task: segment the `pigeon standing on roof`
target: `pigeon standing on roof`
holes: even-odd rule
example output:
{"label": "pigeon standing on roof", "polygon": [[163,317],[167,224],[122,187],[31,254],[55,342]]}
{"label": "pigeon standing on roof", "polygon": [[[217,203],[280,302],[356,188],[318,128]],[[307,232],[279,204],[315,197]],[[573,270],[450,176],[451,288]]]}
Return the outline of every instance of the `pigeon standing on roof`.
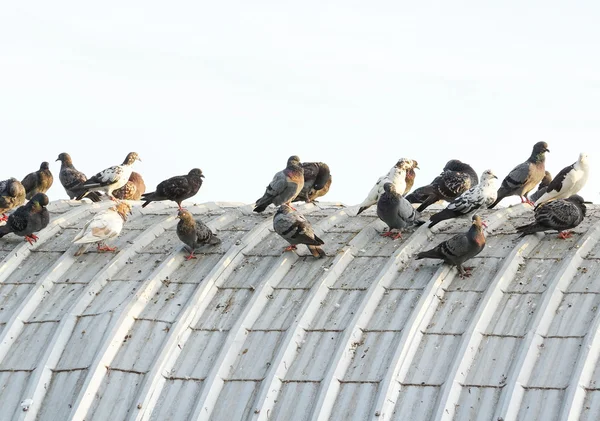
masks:
{"label": "pigeon standing on roof", "polygon": [[[394,185],[388,182],[384,184],[384,192],[379,199],[377,203],[377,214],[380,219],[388,225],[389,230],[381,235],[386,236],[393,236],[394,240],[401,237],[401,229],[420,223],[419,222],[420,215],[406,199],[401,194],[397,192]],[[392,230],[398,230],[397,234],[393,235]]]}
{"label": "pigeon standing on roof", "polygon": [[463,267],[463,263],[479,254],[484,249],[486,241],[483,231],[484,224],[477,213],[472,218],[472,224],[469,230],[465,233],[457,234],[448,240],[441,243],[432,249],[418,253],[416,260],[427,258],[438,259],[444,260],[445,263],[456,266],[459,272],[461,278],[470,276],[471,267]]}
{"label": "pigeon standing on roof", "polygon": [[533,205],[526,195],[545,177],[545,153],[550,151],[546,142],[539,142],[534,145],[530,158],[526,161],[512,169],[510,173],[504,179],[498,191],[496,200],[489,208],[495,207],[500,201],[506,197],[516,195],[520,196],[522,203],[529,203]]}
{"label": "pigeon standing on roof", "polygon": [[588,154],[584,153],[580,153],[578,160],[573,164],[562,169],[556,176],[548,186],[545,193],[535,201],[535,205],[538,206],[543,203],[572,196],[576,194],[583,188],[587,181],[589,174]]}
{"label": "pigeon standing on roof", "polygon": [[534,202],[536,202],[541,196],[545,194],[548,186],[551,182],[552,180],[552,176],[550,172],[546,170],[545,173],[544,177],[538,186],[538,188],[535,193],[531,194],[530,199]]}
{"label": "pigeon standing on roof", "polygon": [[11,178],[6,180],[0,181],[0,222],[8,219],[6,212],[23,204],[25,201],[26,194],[25,189],[21,183],[14,178]]}
{"label": "pigeon standing on roof", "polygon": [[[87,181],[87,176],[83,173],[77,170],[74,166],[71,158],[68,153],[60,153],[55,161],[61,161],[61,168],[59,174],[59,179],[62,185],[70,199],[74,199],[79,195],[73,190],[78,186],[86,181]],[[85,197],[95,202],[101,201],[99,193],[94,192],[90,192]]]}
{"label": "pigeon standing on roof", "polygon": [[217,245],[221,243],[221,240],[212,232],[210,228],[199,219],[195,220],[191,213],[183,208],[178,211],[178,217],[180,220],[177,225],[176,231],[179,238],[182,242],[188,246],[190,253],[186,260],[194,259],[197,257],[193,254],[197,248],[204,244]]}
{"label": "pigeon standing on roof", "polygon": [[488,169],[482,173],[481,182],[468,190],[454,200],[443,210],[431,216],[430,220],[429,229],[444,220],[455,218],[468,214],[480,208],[486,208],[496,200],[497,194],[497,178],[493,173],[493,171]]}
{"label": "pigeon standing on roof", "polygon": [[419,169],[417,160],[413,160],[413,166],[406,171],[406,175],[405,179],[406,185],[404,192],[399,192],[404,196],[405,196],[409,193],[413,186],[415,181],[416,175],[415,169]]}
{"label": "pigeon standing on roof", "polygon": [[573,232],[568,232],[569,229],[574,228],[582,222],[586,214],[586,208],[585,203],[582,197],[578,195],[574,195],[566,199],[558,199],[542,204],[535,209],[535,222],[530,224],[518,227],[517,231],[521,233],[521,237],[538,232],[549,230],[555,230],[560,232],[558,238],[565,239],[571,237]]}
{"label": "pigeon standing on roof", "polygon": [[329,191],[332,180],[328,165],[322,162],[305,162],[301,164],[304,174],[304,185],[301,191],[293,201],[300,201],[311,202],[324,195]]}
{"label": "pigeon standing on roof", "polygon": [[406,175],[408,170],[412,168],[418,168],[416,161],[411,159],[401,158],[389,171],[387,174],[379,178],[366,197],[360,205],[357,215],[377,203],[380,197],[384,192],[384,183],[393,183],[396,192],[406,192]]}
{"label": "pigeon standing on roof", "polygon": [[103,192],[107,194],[111,200],[116,200],[112,194],[113,191],[122,187],[127,183],[132,171],[132,166],[136,160],[141,160],[136,152],[130,152],[126,157],[122,164],[120,165],[110,167],[98,173],[79,185],[73,188],[74,191],[78,193],[77,200],[81,200],[89,191]]}
{"label": "pigeon standing on roof", "polygon": [[44,193],[36,193],[25,205],[21,206],[9,216],[6,224],[0,227],[0,238],[9,233],[24,237],[31,244],[39,238],[34,234],[40,231],[48,225],[50,219],[48,211],[46,207],[50,201]]}
{"label": "pigeon standing on roof", "polygon": [[255,202],[254,212],[263,212],[271,203],[277,206],[285,203],[290,204],[293,199],[300,193],[304,186],[304,170],[301,165],[299,156],[292,156],[287,160],[287,165],[285,169],[276,173],[270,183],[267,187],[263,196]]}
{"label": "pigeon standing on roof", "polygon": [[136,172],[132,172],[127,183],[122,187],[114,191],[113,192],[113,196],[118,199],[123,200],[140,200],[142,195],[145,193],[146,187],[143,179],[141,175]]}
{"label": "pigeon standing on roof", "polygon": [[183,201],[195,195],[199,190],[203,182],[204,175],[199,168],[193,168],[187,175],[175,176],[161,182],[157,186],[155,191],[142,195],[142,200],[146,201],[141,207],[145,207],[150,203],[154,201],[159,201],[170,200],[176,202],[179,209],[182,209],[181,204]]}
{"label": "pigeon standing on roof", "polygon": [[39,170],[28,174],[24,178],[21,182],[26,191],[26,197],[29,201],[35,194],[40,193],[46,193],[53,183],[53,177],[51,172],[49,168],[49,162],[42,162]]}
{"label": "pigeon standing on roof", "polygon": [[97,251],[116,251],[116,247],[109,247],[104,244],[106,240],[116,237],[120,234],[124,224],[127,219],[127,214],[131,212],[131,206],[125,202],[119,202],[115,205],[106,210],[95,215],[91,220],[87,222],[83,228],[74,239],[73,243],[83,245],[76,251],[75,256],[79,256],[85,252],[91,243],[97,243]]}
{"label": "pigeon standing on roof", "polygon": [[313,256],[317,258],[325,257],[325,253],[320,246],[325,243],[315,233],[311,225],[303,215],[286,204],[282,204],[278,209],[273,218],[273,227],[276,233],[286,240],[290,245],[284,251],[296,250],[298,244],[305,244]]}

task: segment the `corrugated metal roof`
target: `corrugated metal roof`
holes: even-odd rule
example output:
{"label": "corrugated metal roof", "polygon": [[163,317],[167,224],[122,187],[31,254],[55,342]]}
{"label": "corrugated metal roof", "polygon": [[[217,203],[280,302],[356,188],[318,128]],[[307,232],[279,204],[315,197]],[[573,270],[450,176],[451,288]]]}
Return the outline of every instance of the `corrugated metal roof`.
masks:
{"label": "corrugated metal roof", "polygon": [[[424,226],[396,241],[379,236],[384,226],[372,209],[357,217],[354,209],[335,204],[300,205],[325,243],[326,259],[315,260],[303,246],[296,253],[281,253],[287,244],[272,231],[272,214],[255,215],[247,205],[209,203],[187,207],[210,225],[224,242],[219,246],[202,248],[197,260],[187,261],[175,233],[175,207],[158,203],[142,209],[138,205],[115,244],[120,250],[115,254],[92,251],[76,258],[71,240],[90,216],[111,204],[51,203],[52,220],[33,247],[11,235],[0,240],[0,419],[5,420],[394,420],[519,420],[600,419],[600,336],[598,330],[600,319],[600,209],[590,206],[587,218],[571,240],[558,240],[555,235],[518,237],[513,230],[533,217],[530,209],[521,205],[482,214],[488,223],[488,245],[473,262],[473,277],[461,280],[454,269],[431,260],[412,260],[415,253],[466,229],[469,219],[443,222],[431,231]],[[32,401],[26,412],[20,404],[28,399]]]}

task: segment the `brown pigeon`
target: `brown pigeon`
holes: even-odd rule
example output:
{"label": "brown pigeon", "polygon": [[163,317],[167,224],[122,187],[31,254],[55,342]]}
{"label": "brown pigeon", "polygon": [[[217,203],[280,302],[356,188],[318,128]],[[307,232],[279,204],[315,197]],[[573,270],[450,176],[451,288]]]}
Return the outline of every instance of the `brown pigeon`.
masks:
{"label": "brown pigeon", "polygon": [[301,164],[304,172],[304,185],[301,191],[293,201],[300,201],[311,202],[325,195],[329,190],[332,180],[328,165],[322,162],[305,162]]}
{"label": "brown pigeon", "polygon": [[140,174],[136,172],[132,172],[127,183],[122,188],[118,189],[113,192],[113,196],[118,199],[123,200],[140,200],[141,197],[145,192],[146,187],[143,179]]}
{"label": "brown pigeon", "polygon": [[24,237],[31,244],[39,239],[34,233],[38,232],[46,227],[50,221],[49,213],[46,207],[50,201],[44,193],[36,193],[25,205],[21,206],[9,216],[5,225],[0,227],[0,238],[9,233]]}
{"label": "brown pigeon", "polygon": [[26,191],[26,199],[31,199],[35,194],[40,193],[46,193],[53,183],[53,177],[51,172],[49,168],[49,162],[42,162],[39,170],[28,174],[21,182]]}
{"label": "brown pigeon", "polygon": [[199,219],[195,219],[190,212],[184,209],[180,209],[178,213],[179,222],[178,222],[176,231],[179,238],[182,242],[188,246],[190,253],[186,260],[194,259],[197,257],[193,254],[197,248],[204,244],[217,245],[221,243],[221,241],[210,229],[210,228]]}
{"label": "brown pigeon", "polygon": [[156,191],[143,194],[142,198],[145,202],[141,207],[145,207],[153,201],[171,200],[177,203],[180,210],[181,208],[181,203],[185,200],[195,195],[199,190],[203,182],[204,175],[200,169],[194,167],[187,175],[175,176],[163,181],[157,185]]}
{"label": "brown pigeon", "polygon": [[538,232],[550,230],[555,230],[560,232],[558,237],[562,239],[568,238],[572,236],[572,232],[566,231],[577,226],[582,222],[586,214],[586,208],[585,203],[582,197],[578,195],[573,195],[566,199],[558,199],[543,204],[537,207],[535,211],[535,222],[528,225],[521,226],[517,228],[518,232],[522,233],[520,237]]}
{"label": "brown pigeon", "polygon": [[8,211],[21,205],[25,202],[25,198],[26,194],[25,189],[21,183],[14,178],[11,178],[6,180],[0,181],[0,221],[5,221],[9,218],[4,214]]}
{"label": "brown pigeon", "polygon": [[[77,170],[73,165],[71,156],[67,153],[61,153],[55,161],[61,161],[61,168],[59,174],[59,179],[62,185],[70,199],[75,199],[79,194],[72,190],[87,180],[87,176],[83,173]],[[101,200],[100,195],[95,192],[90,192],[84,196],[94,202],[97,202]]]}
{"label": "brown pigeon", "polygon": [[290,204],[293,199],[299,194],[304,186],[304,170],[300,163],[300,158],[294,155],[289,158],[285,169],[276,173],[270,183],[267,187],[263,196],[256,201],[255,205],[254,212],[263,212],[271,203],[278,206],[284,203]]}

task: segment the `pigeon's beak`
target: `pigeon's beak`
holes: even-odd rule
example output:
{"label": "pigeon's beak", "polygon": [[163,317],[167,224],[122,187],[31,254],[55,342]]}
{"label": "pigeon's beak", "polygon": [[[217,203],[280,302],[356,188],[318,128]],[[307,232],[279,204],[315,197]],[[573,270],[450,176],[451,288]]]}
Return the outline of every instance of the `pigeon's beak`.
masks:
{"label": "pigeon's beak", "polygon": [[593,204],[593,202],[589,201],[585,201],[582,203],[587,204]]}
{"label": "pigeon's beak", "polygon": [[142,162],[141,158],[139,157],[136,158],[136,159],[141,162]]}
{"label": "pigeon's beak", "polygon": [[550,152],[550,150],[546,148],[545,147],[545,152]]}
{"label": "pigeon's beak", "polygon": [[60,160],[60,158],[58,158],[54,161],[56,162]]}
{"label": "pigeon's beak", "polygon": [[205,176],[204,175],[200,175],[201,178],[205,178]]}
{"label": "pigeon's beak", "polygon": [[419,169],[421,168],[417,165],[413,168],[415,169]]}
{"label": "pigeon's beak", "polygon": [[492,175],[492,178],[497,179],[499,178],[495,175]]}

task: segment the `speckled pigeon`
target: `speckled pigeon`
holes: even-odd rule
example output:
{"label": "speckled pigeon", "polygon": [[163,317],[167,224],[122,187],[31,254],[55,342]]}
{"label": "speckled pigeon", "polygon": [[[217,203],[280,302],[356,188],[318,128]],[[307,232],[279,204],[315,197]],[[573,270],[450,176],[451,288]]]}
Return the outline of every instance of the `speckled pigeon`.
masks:
{"label": "speckled pigeon", "polygon": [[555,230],[560,232],[558,237],[562,239],[568,238],[572,236],[572,232],[566,231],[577,226],[582,222],[586,214],[586,208],[584,200],[580,195],[574,195],[566,199],[559,199],[544,203],[537,207],[535,211],[535,222],[530,224],[518,227],[517,231],[521,233],[521,237],[527,235],[548,230]]}
{"label": "speckled pigeon", "polygon": [[49,213],[46,207],[50,201],[44,193],[36,193],[25,205],[21,206],[9,216],[5,225],[0,227],[0,238],[9,233],[24,237],[27,242],[33,244],[38,238],[34,233],[39,232],[47,226],[50,220]]}
{"label": "speckled pigeon", "polygon": [[202,185],[204,176],[202,172],[199,168],[193,168],[187,175],[175,176],[161,182],[157,186],[155,191],[142,195],[142,200],[146,201],[142,205],[143,208],[153,201],[159,201],[170,200],[176,202],[179,209],[182,209],[181,203],[196,194]]}
{"label": "speckled pigeon", "polygon": [[40,193],[46,193],[53,183],[53,177],[51,172],[49,168],[49,162],[42,162],[39,170],[28,174],[24,178],[21,182],[26,191],[26,198],[31,199],[35,194]]}
{"label": "speckled pigeon", "polygon": [[11,178],[6,180],[0,181],[0,222],[8,219],[6,212],[23,204],[25,201],[26,194],[25,189],[21,183],[14,178]]}
{"label": "speckled pigeon", "polygon": [[[394,185],[388,182],[384,184],[384,192],[380,197],[377,203],[377,214],[380,219],[388,225],[389,230],[381,235],[386,236],[393,236],[394,240],[401,237],[401,229],[420,223],[419,219],[420,215],[406,199],[401,194],[397,192]],[[397,234],[393,235],[392,230],[398,230]]]}
{"label": "speckled pigeon", "polygon": [[500,201],[506,197],[516,195],[520,196],[522,203],[534,204],[527,197],[528,193],[542,180],[545,175],[545,153],[550,151],[546,142],[539,142],[534,145],[531,155],[528,160],[517,166],[505,177],[498,191],[496,200],[489,208],[495,207]]}
{"label": "speckled pigeon", "polygon": [[430,188],[425,190],[426,197],[416,211],[421,212],[434,203],[440,200],[444,200],[450,202],[462,194],[470,188],[478,184],[479,181],[477,175],[471,166],[458,160],[454,159],[447,162],[441,174],[432,181]]}
{"label": "speckled pigeon", "polygon": [[299,194],[304,186],[304,171],[298,156],[292,156],[287,160],[287,165],[285,169],[276,173],[270,183],[267,187],[263,196],[255,202],[254,212],[263,212],[271,203],[277,206],[285,203],[290,204],[293,199]]}
{"label": "speckled pigeon", "polygon": [[146,187],[143,179],[141,175],[136,172],[132,172],[127,183],[122,187],[112,192],[114,197],[120,200],[140,200],[142,195],[145,193]]}
{"label": "speckled pigeon", "polygon": [[475,214],[472,218],[472,224],[469,230],[465,233],[457,234],[448,240],[441,243],[434,248],[417,254],[416,260],[427,258],[444,260],[445,263],[456,266],[459,272],[461,278],[470,276],[471,267],[463,267],[463,263],[479,254],[484,249],[486,241],[483,231],[484,224],[479,215]]}
{"label": "speckled pigeon", "polygon": [[118,202],[117,204],[104,211],[97,214],[87,223],[74,239],[73,243],[83,245],[76,251],[75,256],[83,254],[92,243],[97,243],[97,250],[114,252],[118,248],[106,246],[104,241],[119,236],[123,227],[127,219],[127,214],[131,212],[131,206],[125,202]]}
{"label": "speckled pigeon", "polygon": [[193,215],[188,211],[184,209],[180,209],[178,212],[178,217],[180,220],[177,225],[176,231],[179,238],[190,249],[190,254],[185,260],[195,259],[197,257],[193,254],[197,248],[204,244],[217,245],[221,243],[221,240],[212,232],[210,228],[199,219],[194,219]]}
{"label": "speckled pigeon", "polygon": [[276,233],[286,240],[290,245],[284,251],[295,250],[298,244],[305,244],[313,256],[317,258],[325,257],[325,253],[320,246],[325,243],[315,233],[309,221],[301,214],[286,204],[282,204],[278,209],[273,218],[273,227]]}
{"label": "speckled pigeon", "polygon": [[332,179],[328,165],[322,162],[305,162],[301,164],[304,172],[304,185],[300,193],[292,201],[300,201],[311,202],[325,195],[329,190],[331,185]]}
{"label": "speckled pigeon", "polygon": [[[87,181],[87,176],[83,173],[77,170],[72,163],[72,159],[68,153],[61,153],[55,161],[61,161],[61,168],[59,174],[59,179],[62,185],[70,199],[74,199],[80,194],[73,190],[86,181]],[[90,192],[84,196],[94,202],[97,202],[101,200],[100,195],[95,192]]]}
{"label": "speckled pigeon", "polygon": [[540,197],[546,193],[548,185],[550,184],[552,180],[552,176],[550,172],[546,170],[545,173],[544,177],[538,186],[538,187],[535,193],[531,194],[530,198],[532,202],[536,202]]}
{"label": "speckled pigeon", "polygon": [[574,164],[562,169],[556,176],[548,186],[545,193],[535,201],[535,205],[538,206],[543,203],[572,196],[578,193],[584,186],[588,180],[589,170],[588,154],[581,152],[578,159]]}

